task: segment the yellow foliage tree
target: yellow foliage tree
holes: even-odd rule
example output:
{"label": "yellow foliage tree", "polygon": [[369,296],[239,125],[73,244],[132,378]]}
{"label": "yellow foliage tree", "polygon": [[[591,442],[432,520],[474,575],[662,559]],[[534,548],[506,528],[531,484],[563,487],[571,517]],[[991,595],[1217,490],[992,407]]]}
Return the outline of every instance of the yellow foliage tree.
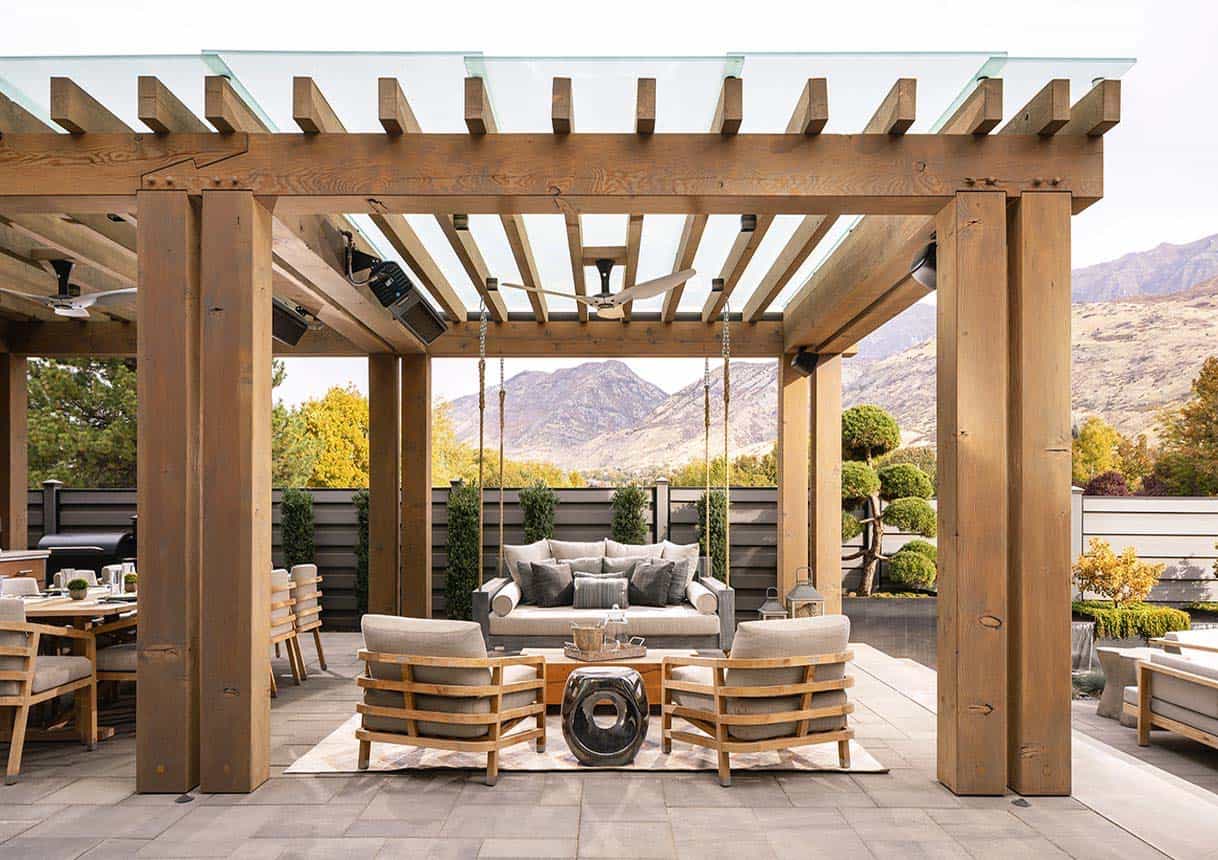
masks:
{"label": "yellow foliage tree", "polygon": [[368,486],[369,474],[369,414],[367,398],[352,386],[330,388],[322,398],[310,400],[302,404],[300,411],[308,433],[319,440],[319,455],[308,483],[311,487],[359,488]]}
{"label": "yellow foliage tree", "polygon": [[1120,607],[1143,602],[1153,587],[1157,583],[1165,568],[1164,563],[1150,564],[1139,560],[1133,547],[1128,547],[1118,556],[1107,542],[1098,538],[1091,538],[1087,552],[1078,558],[1073,567],[1074,580],[1082,592],[1093,592],[1113,601],[1114,606]]}
{"label": "yellow foliage tree", "polygon": [[1072,443],[1072,481],[1082,487],[1098,474],[1117,470],[1118,464],[1117,448],[1122,439],[1118,431],[1098,416],[1091,416],[1086,419]]}

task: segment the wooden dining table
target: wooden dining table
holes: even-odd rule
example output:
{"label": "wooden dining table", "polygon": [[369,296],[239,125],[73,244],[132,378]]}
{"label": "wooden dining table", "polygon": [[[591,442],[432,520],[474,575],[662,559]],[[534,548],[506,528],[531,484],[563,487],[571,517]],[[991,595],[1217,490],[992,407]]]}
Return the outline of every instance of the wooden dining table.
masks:
{"label": "wooden dining table", "polygon": [[[50,625],[63,624],[92,634],[88,639],[73,640],[73,654],[87,657],[96,669],[97,661],[97,637],[136,627],[138,618],[138,599],[106,600],[113,596],[106,587],[89,588],[84,600],[75,600],[67,595],[47,594],[23,598],[27,620]],[[32,728],[26,731],[27,740],[36,741],[80,740],[77,728],[59,724],[37,732]],[[100,726],[97,736],[100,741],[115,735],[114,727]],[[98,720],[95,709],[92,713],[74,714],[76,720]],[[5,733],[0,729],[0,740],[5,740]]]}

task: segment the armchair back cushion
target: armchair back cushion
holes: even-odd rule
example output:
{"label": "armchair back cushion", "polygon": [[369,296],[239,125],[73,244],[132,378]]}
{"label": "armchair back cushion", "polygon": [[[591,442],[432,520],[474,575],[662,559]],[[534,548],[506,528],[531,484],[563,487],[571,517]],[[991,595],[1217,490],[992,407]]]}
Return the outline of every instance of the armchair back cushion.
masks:
{"label": "armchair back cushion", "polygon": [[[291,599],[291,580],[289,571],[285,569],[273,569],[271,576],[271,603],[285,603]],[[272,637],[291,633],[293,628],[293,606],[283,606],[271,610],[270,620]]]}
{"label": "armchair back cushion", "polygon": [[[487,656],[480,626],[474,622],[454,620],[438,620],[367,614],[363,616],[361,623],[366,648],[371,651],[401,655],[483,659]],[[416,682],[460,686],[477,686],[491,684],[491,669],[485,668],[414,667],[413,678]],[[457,713],[489,713],[491,704],[487,698],[433,696],[415,695],[415,709]],[[472,738],[484,736],[489,729],[484,725],[441,724],[419,721],[418,730],[421,735],[441,737]],[[407,733],[406,720],[366,715],[363,723],[368,730]],[[365,703],[401,709],[404,700],[402,694],[394,691],[365,690]],[[402,680],[402,667],[397,664],[372,663],[369,668],[371,676],[379,679]],[[536,678],[536,670],[526,666],[508,666],[503,671],[504,684]],[[536,698],[533,690],[503,696],[504,710],[529,704]]]}
{"label": "armchair back cushion", "polygon": [[609,558],[635,557],[650,558],[660,558],[663,547],[663,543],[635,545],[619,543],[608,538],[605,542],[605,556]]}
{"label": "armchair back cushion", "polygon": [[548,543],[551,556],[557,560],[562,561],[575,558],[604,557],[606,553],[604,540],[588,542],[581,542],[565,541],[550,539]]}
{"label": "armchair back cushion", "polygon": [[[851,624],[845,615],[830,615],[811,618],[744,622],[738,625],[731,653],[732,659],[753,659],[823,655],[847,651]],[[793,667],[761,670],[729,669],[726,673],[726,684],[730,686],[767,686],[802,683],[806,667]],[[727,709],[732,713],[770,713],[800,709],[800,696],[730,700]],[[743,740],[756,740],[792,734],[796,727],[795,723],[767,726],[733,726],[728,733]],[[843,690],[814,693],[811,708],[827,707],[844,704],[847,697]],[[847,722],[845,716],[831,716],[810,721],[809,731],[825,731],[843,728]],[[816,666],[815,677],[817,681],[842,679],[845,673],[845,663]]]}
{"label": "armchair back cushion", "polygon": [[542,561],[553,558],[549,548],[549,543],[545,538],[534,543],[523,545],[515,545],[505,544],[502,548],[502,554],[505,570],[501,575],[506,576],[519,583],[518,562],[525,562]]}
{"label": "armchair back cushion", "polygon": [[292,609],[298,620],[298,626],[317,623],[320,619],[319,613],[308,611],[315,609],[319,606],[319,589],[317,583],[307,581],[315,579],[318,575],[318,568],[316,564],[307,563],[294,565],[290,569],[290,576],[292,584],[291,595],[292,599],[296,601]]}

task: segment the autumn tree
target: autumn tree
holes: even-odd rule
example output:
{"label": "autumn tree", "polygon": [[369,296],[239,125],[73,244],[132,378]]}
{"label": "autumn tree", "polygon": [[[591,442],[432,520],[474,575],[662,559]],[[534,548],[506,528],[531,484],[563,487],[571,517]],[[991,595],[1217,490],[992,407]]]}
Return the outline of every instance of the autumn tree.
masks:
{"label": "autumn tree", "polygon": [[1098,416],[1089,416],[1078,430],[1072,442],[1072,480],[1076,485],[1084,486],[1098,474],[1117,470],[1117,448],[1122,438],[1117,430]]}
{"label": "autumn tree", "polygon": [[1164,415],[1160,422],[1160,433],[1165,453],[1156,464],[1154,474],[1175,495],[1218,495],[1218,357],[1212,356],[1207,358],[1192,385],[1192,398],[1179,409]]}
{"label": "autumn tree", "polygon": [[863,533],[862,547],[842,560],[862,559],[863,577],[858,592],[864,597],[873,592],[880,562],[887,559],[883,552],[885,525],[932,538],[936,533],[936,513],[927,500],[934,495],[934,487],[929,476],[913,463],[889,463],[876,468],[877,460],[895,450],[900,444],[899,427],[891,415],[878,406],[862,405],[845,410],[842,414],[842,494],[845,509],[861,509],[861,515],[846,513],[843,518],[842,538],[847,541]]}
{"label": "autumn tree", "polygon": [[[749,487],[772,487],[777,485],[777,445],[761,457],[754,455],[740,455],[732,460],[731,480],[732,486]],[[707,470],[705,460],[698,458],[670,472],[666,475],[672,486],[687,487],[705,487]],[[720,456],[712,459],[710,467],[710,482],[712,486],[722,487],[725,479],[725,458]]]}
{"label": "autumn tree", "polygon": [[369,452],[369,414],[367,398],[352,385],[331,387],[321,398],[307,401],[300,407],[301,415],[308,433],[319,441],[319,455],[308,482],[311,487],[347,487],[356,488],[368,486]]}

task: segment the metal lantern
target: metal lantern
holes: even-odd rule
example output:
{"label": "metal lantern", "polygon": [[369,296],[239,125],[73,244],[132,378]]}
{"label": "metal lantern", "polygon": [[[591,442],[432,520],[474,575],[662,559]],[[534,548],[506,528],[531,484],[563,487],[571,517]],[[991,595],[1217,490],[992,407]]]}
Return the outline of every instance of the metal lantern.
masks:
{"label": "metal lantern", "polygon": [[812,572],[810,567],[800,567],[796,572],[806,571],[808,575],[807,579],[797,580],[795,585],[785,597],[791,618],[799,618],[820,616],[824,614],[824,597],[814,586],[812,580]]}
{"label": "metal lantern", "polygon": [[760,620],[764,621],[771,620],[785,619],[787,616],[787,611],[783,605],[779,598],[778,589],[775,587],[768,587],[766,593],[766,599],[758,610]]}

